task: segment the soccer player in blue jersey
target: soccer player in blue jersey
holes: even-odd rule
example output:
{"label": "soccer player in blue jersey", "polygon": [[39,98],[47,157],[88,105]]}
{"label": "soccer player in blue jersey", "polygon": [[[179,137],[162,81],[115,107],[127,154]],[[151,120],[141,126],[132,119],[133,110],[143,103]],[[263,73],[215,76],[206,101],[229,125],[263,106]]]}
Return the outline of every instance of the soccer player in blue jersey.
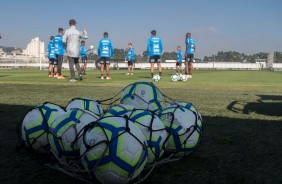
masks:
{"label": "soccer player in blue jersey", "polygon": [[151,31],[151,36],[148,40],[147,45],[147,53],[149,61],[151,64],[151,76],[153,79],[154,73],[154,64],[157,63],[159,74],[161,77],[162,75],[161,58],[163,48],[162,43],[162,39],[156,36],[157,32],[154,30]]}
{"label": "soccer player in blue jersey", "polygon": [[189,77],[187,78],[192,78],[192,71],[193,67],[194,53],[196,49],[195,44],[194,38],[193,40],[191,37],[191,33],[187,33],[186,36],[185,43],[186,43],[185,60],[185,74]]}
{"label": "soccer player in blue jersey", "polygon": [[[53,68],[56,64],[55,46],[54,45],[54,36],[51,36],[50,38],[50,42],[48,43],[47,52],[48,57],[49,61],[49,66],[48,75],[49,77],[53,77],[55,72],[56,72],[58,71],[54,71],[54,73],[53,70]],[[53,72],[53,75],[52,73]]]}
{"label": "soccer player in blue jersey", "polygon": [[176,75],[182,75],[182,62],[183,58],[181,48],[180,46],[177,46],[177,53],[176,68]]}
{"label": "soccer player in blue jersey", "polygon": [[110,71],[110,58],[113,58],[114,56],[114,50],[113,45],[110,39],[108,39],[108,33],[106,32],[104,32],[103,36],[104,38],[100,40],[97,51],[98,53],[99,61],[101,65],[100,72],[101,76],[99,77],[102,79],[104,79],[104,67],[106,64],[106,72],[107,76],[106,79],[111,79],[109,75]]}
{"label": "soccer player in blue jersey", "polygon": [[65,49],[63,43],[63,38],[64,30],[63,28],[59,28],[58,31],[58,36],[57,34],[54,38],[55,51],[57,64],[57,72],[58,70],[57,77],[59,79],[63,79],[65,78],[62,74],[61,70],[63,61],[63,57]]}
{"label": "soccer player in blue jersey", "polygon": [[126,60],[128,64],[128,73],[125,75],[131,75],[129,74],[133,75],[134,68],[133,64],[134,65],[135,54],[134,53],[134,49],[131,42],[130,44],[129,42],[128,46],[126,58]]}
{"label": "soccer player in blue jersey", "polygon": [[55,70],[53,74],[52,75],[54,65],[56,65],[56,57],[55,53],[54,40],[54,36],[51,36],[50,38],[50,42],[48,43],[47,52],[48,57],[49,61],[49,66],[48,75],[49,77],[53,77],[53,76],[56,71]]}
{"label": "soccer player in blue jersey", "polygon": [[81,68],[82,70],[82,74],[85,75],[86,75],[87,59],[87,55],[88,51],[85,47],[85,41],[83,40],[81,41],[80,52],[82,64]]}

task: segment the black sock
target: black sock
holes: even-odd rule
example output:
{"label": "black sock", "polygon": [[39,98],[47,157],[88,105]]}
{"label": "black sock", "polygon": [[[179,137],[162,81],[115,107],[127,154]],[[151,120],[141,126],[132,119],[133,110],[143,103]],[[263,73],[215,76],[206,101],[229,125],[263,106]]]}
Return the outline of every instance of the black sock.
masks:
{"label": "black sock", "polygon": [[154,74],[155,73],[151,73],[151,77],[153,78]]}
{"label": "black sock", "polygon": [[159,76],[162,76],[162,72],[159,72]]}

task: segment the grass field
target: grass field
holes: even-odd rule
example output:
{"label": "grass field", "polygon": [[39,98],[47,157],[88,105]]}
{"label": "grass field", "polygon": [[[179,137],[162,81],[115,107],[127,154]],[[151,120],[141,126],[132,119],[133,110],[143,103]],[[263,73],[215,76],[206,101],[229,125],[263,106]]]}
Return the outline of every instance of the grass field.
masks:
{"label": "grass field", "polygon": [[[204,122],[204,132],[202,144],[197,151],[185,159],[177,162],[167,164],[155,169],[145,183],[235,183],[282,183],[282,73],[266,71],[206,71],[198,70],[194,72],[193,78],[185,82],[170,82],[170,76],[174,71],[165,69],[163,79],[155,83],[163,93],[175,99],[192,102],[202,114]],[[112,81],[100,80],[98,70],[88,72],[84,80],[71,83],[66,80],[60,80],[47,77],[47,71],[24,69],[15,69],[11,70],[0,70],[0,151],[1,155],[0,164],[0,183],[29,183],[36,184],[59,183],[81,183],[72,178],[49,169],[44,166],[49,160],[30,153],[25,150],[16,150],[17,137],[15,128],[28,109],[47,100],[65,106],[73,97],[87,97],[100,100],[112,97],[127,85],[135,81],[151,81],[148,70],[142,70],[136,71],[134,76],[125,76],[126,71],[112,71]],[[63,74],[69,77],[69,72],[64,70]]]}

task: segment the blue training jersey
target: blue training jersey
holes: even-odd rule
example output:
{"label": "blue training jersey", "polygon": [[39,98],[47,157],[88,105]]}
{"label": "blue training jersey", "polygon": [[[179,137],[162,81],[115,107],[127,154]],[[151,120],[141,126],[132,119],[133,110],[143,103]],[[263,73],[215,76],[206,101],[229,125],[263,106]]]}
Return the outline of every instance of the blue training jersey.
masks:
{"label": "blue training jersey", "polygon": [[86,46],[82,46],[81,44],[80,49],[80,54],[82,57],[86,56],[88,51],[85,47]]}
{"label": "blue training jersey", "polygon": [[187,54],[193,54],[195,50],[195,43],[194,39],[190,38],[187,38],[186,40],[186,44],[190,45],[189,46],[187,50]]}
{"label": "blue training jersey", "polygon": [[110,58],[114,56],[114,50],[111,40],[110,40],[107,38],[102,38],[104,39],[100,40],[100,43],[99,41],[97,52],[98,50],[98,56],[101,57],[105,57]]}
{"label": "blue training jersey", "polygon": [[183,58],[182,52],[183,51],[179,50],[177,52],[177,60],[178,62],[182,62]]}
{"label": "blue training jersey", "polygon": [[62,39],[63,39],[62,35],[58,34],[58,35],[54,37],[55,52],[56,55],[63,55],[64,53],[65,48],[64,47]]}
{"label": "blue training jersey", "polygon": [[149,38],[147,44],[147,55],[150,56],[160,56],[162,53],[163,45],[162,47],[162,42],[160,38],[156,36],[152,36],[154,37]]}
{"label": "blue training jersey", "polygon": [[128,48],[127,51],[126,59],[134,60],[135,59],[134,52],[134,48]]}
{"label": "blue training jersey", "polygon": [[47,54],[49,59],[55,59],[56,57],[55,52],[55,48],[53,40],[52,42],[51,40],[48,44],[47,50]]}

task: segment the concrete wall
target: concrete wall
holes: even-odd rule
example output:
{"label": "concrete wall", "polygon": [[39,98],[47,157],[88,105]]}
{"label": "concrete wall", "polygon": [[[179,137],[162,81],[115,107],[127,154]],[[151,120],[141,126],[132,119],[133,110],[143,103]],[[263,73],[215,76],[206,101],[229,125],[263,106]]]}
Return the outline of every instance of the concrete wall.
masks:
{"label": "concrete wall", "polygon": [[[265,64],[257,63],[232,63],[213,62],[209,63],[194,63],[193,66],[194,68],[203,69],[207,69],[226,70],[260,70],[266,68]],[[3,68],[17,68],[21,67],[26,68],[34,67],[36,68],[40,68],[40,63],[1,63],[0,61],[0,67]],[[110,66],[113,68],[127,68],[127,63],[126,63],[122,61],[117,64],[117,62],[112,62]],[[136,69],[148,69],[150,68],[150,64],[148,63],[136,63],[135,66]],[[175,63],[162,63],[162,67],[165,69],[171,69],[175,68]],[[88,62],[88,68],[96,68],[94,63],[90,62],[89,64]],[[275,63],[274,66],[276,68],[282,68],[282,63]],[[47,63],[42,63],[41,66],[42,68],[46,68],[50,65]],[[69,69],[68,63],[63,63],[63,68]]]}

